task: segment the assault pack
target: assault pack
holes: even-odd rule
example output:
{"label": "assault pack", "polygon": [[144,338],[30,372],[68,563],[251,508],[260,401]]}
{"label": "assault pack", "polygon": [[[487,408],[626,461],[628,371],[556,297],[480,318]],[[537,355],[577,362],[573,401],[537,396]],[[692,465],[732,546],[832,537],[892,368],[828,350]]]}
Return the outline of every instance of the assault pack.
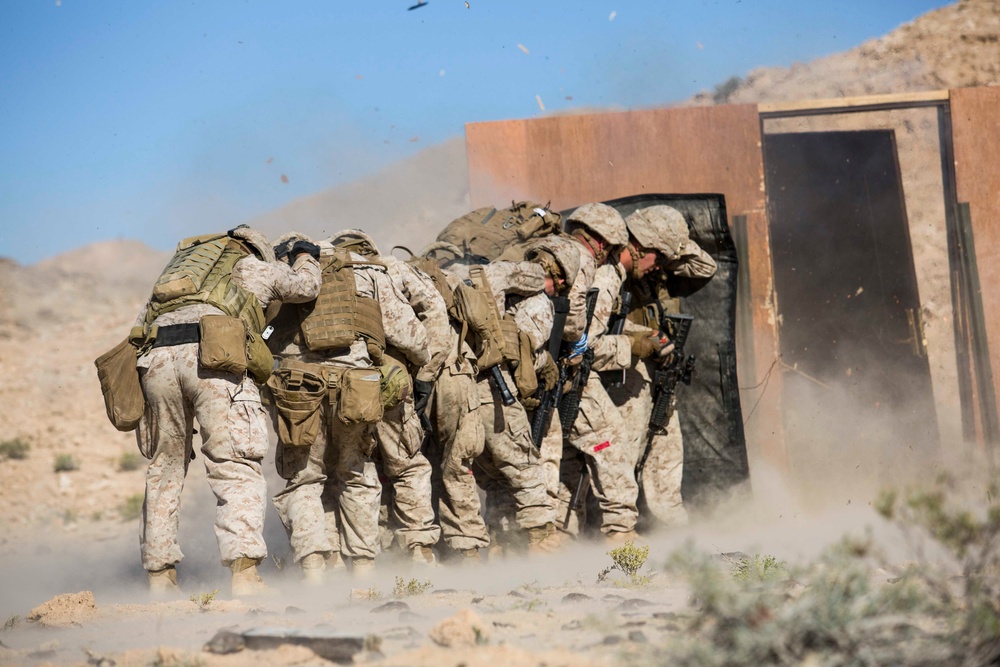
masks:
{"label": "assault pack", "polygon": [[562,219],[560,214],[532,201],[511,202],[511,207],[501,209],[486,207],[474,210],[452,221],[437,235],[437,241],[452,244],[463,251],[467,260],[480,263],[496,259],[511,245],[522,243],[530,239],[555,233],[561,229]]}

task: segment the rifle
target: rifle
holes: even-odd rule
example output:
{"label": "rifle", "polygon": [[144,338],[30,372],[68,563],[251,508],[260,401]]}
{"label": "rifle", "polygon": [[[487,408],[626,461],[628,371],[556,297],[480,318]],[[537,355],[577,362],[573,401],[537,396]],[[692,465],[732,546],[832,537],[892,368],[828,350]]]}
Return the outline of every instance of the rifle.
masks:
{"label": "rifle", "polygon": [[[685,356],[684,350],[694,317],[688,314],[674,314],[662,313],[661,328],[669,335],[674,345],[674,349],[669,356],[667,361],[658,367],[653,376],[653,408],[649,423],[650,432],[656,433],[664,430],[673,412],[676,402],[676,389],[678,382],[690,385],[695,368],[696,358],[692,355]],[[648,457],[650,449],[648,439],[647,445],[640,461],[636,468],[637,479],[643,468]]]}
{"label": "rifle", "polygon": [[[550,427],[552,410],[558,404],[562,397],[563,387],[568,379],[568,367],[564,370],[563,364],[559,366],[559,381],[550,389],[546,390],[539,388],[536,393],[539,403],[531,418],[531,438],[536,447],[540,449],[542,440]],[[553,298],[554,306],[554,317],[549,346],[549,353],[553,360],[559,360],[565,324],[569,310],[569,301],[566,296]]]}
{"label": "rifle", "polygon": [[[624,330],[624,324],[631,310],[632,298],[632,293],[625,289],[623,285],[619,298],[619,309],[611,314],[607,325],[608,335],[621,335]],[[626,369],[606,371],[600,373],[602,381],[607,388],[619,387],[623,385],[626,377]]]}
{"label": "rifle", "polygon": [[[561,397],[558,410],[564,438],[567,437],[579,413],[582,392],[588,381],[594,358],[594,352],[588,341],[588,346],[579,365],[570,391]],[[569,503],[566,516],[563,522],[563,529],[567,530],[573,512],[581,509],[585,491],[589,485],[589,470],[584,452],[577,452],[581,467],[581,473],[576,487]],[[586,319],[584,337],[588,336],[594,313],[599,292],[598,288],[591,288],[586,295]],[[562,384],[563,368],[568,370],[569,364],[564,360],[560,367],[560,381]]]}
{"label": "rifle", "polygon": [[[579,364],[570,389],[564,393],[558,405],[558,412],[564,435],[568,434],[578,416],[583,389],[588,381],[594,358],[593,348],[589,344],[582,354],[583,358]],[[584,333],[584,337],[588,336],[594,313],[599,292],[598,288],[591,288],[587,293],[585,298],[586,308],[586,319]],[[560,374],[562,377],[562,366],[568,366],[568,358],[561,362]]]}

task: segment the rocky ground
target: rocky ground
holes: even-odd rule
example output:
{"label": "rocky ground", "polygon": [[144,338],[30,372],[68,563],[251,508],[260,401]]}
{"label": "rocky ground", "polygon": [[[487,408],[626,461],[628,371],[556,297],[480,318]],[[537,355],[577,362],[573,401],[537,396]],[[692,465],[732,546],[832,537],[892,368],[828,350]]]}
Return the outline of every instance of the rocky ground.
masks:
{"label": "rocky ground", "polygon": [[[326,646],[347,641],[329,636],[341,632],[362,642],[355,660],[388,665],[586,665],[652,662],[666,647],[688,636],[703,606],[683,581],[663,569],[669,555],[691,539],[707,554],[735,551],[773,554],[792,563],[807,562],[846,532],[881,525],[863,498],[824,516],[799,514],[796,501],[752,461],[757,506],[675,534],[653,537],[647,569],[653,580],[637,589],[596,578],[611,563],[603,546],[582,546],[539,561],[508,560],[475,569],[438,568],[414,571],[388,564],[369,582],[337,577],[323,590],[303,590],[286,567],[287,541],[272,511],[268,516],[267,537],[274,554],[263,573],[282,594],[255,602],[229,601],[211,529],[212,498],[196,460],[185,496],[181,538],[187,555],[181,574],[185,597],[221,592],[203,604],[186,600],[151,604],[143,596],[144,575],[138,563],[136,515],[144,484],[132,434],[115,432],[105,417],[93,360],[124,337],[166,256],[137,243],[119,240],[92,245],[31,267],[0,259],[0,570],[0,664],[72,663],[98,665],[321,664]],[[722,96],[732,102],[802,99],[1000,84],[1000,5],[992,0],[965,0],[928,14],[886,36],[837,55],[783,69],[755,70]],[[336,210],[341,199],[362,208],[381,192],[419,192],[417,208],[399,205],[376,217],[411,224],[409,244],[425,240],[415,230],[465,211],[467,200],[462,151],[453,142],[427,154],[432,169],[417,161],[392,170],[386,181],[367,180],[356,193],[322,193],[259,220],[271,232],[294,227],[313,235],[332,231],[305,227],[317,210]],[[916,262],[923,263],[921,292],[931,323],[950,317],[934,294],[945,293],[946,269],[933,264],[942,247],[937,211],[908,196]],[[921,170],[922,161],[937,159],[924,139],[934,132],[923,118],[904,119],[899,148],[908,194],[933,186],[907,174],[936,173],[937,167]],[[203,648],[224,628],[242,638],[225,640],[248,646],[234,654],[204,652]],[[395,576],[432,582],[429,591],[395,599]],[[269,635],[295,630],[300,637],[280,642]],[[435,182],[405,181],[415,174],[434,174]],[[691,101],[711,104],[719,89]],[[377,591],[376,600],[351,590]],[[389,228],[372,230],[381,242]]]}

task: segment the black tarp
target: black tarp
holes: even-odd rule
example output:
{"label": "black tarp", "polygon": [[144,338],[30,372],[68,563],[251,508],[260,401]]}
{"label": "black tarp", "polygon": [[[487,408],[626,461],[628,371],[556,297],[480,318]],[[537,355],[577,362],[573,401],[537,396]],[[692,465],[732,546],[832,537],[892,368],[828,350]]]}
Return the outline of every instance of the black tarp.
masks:
{"label": "black tarp", "polygon": [[681,212],[689,223],[692,238],[719,264],[715,276],[708,282],[673,278],[669,285],[670,294],[681,298],[681,311],[695,316],[685,351],[697,357],[696,373],[690,386],[680,386],[677,394],[685,450],[682,494],[686,504],[696,509],[708,509],[735,488],[748,482],[749,472],[737,377],[735,329],[737,275],[737,252],[729,230],[724,197],[720,194],[648,194],[605,201],[626,217],[637,209],[666,203]]}

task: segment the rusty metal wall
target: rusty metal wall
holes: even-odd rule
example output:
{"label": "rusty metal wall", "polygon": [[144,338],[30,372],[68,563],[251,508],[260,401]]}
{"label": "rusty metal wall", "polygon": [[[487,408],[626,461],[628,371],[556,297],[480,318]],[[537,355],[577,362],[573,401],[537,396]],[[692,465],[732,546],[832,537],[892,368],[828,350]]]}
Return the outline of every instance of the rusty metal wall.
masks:
{"label": "rusty metal wall", "polygon": [[[978,306],[981,319],[979,358],[980,369],[992,375],[993,392],[985,395],[990,398],[1000,395],[996,374],[1000,366],[1000,289],[995,288],[1000,282],[1000,176],[1000,91],[996,86],[950,90],[951,116],[957,202],[968,203],[968,211],[975,251],[972,269],[978,272],[979,293],[967,295],[967,299],[979,300],[971,305],[974,316]],[[997,434],[986,431],[979,436],[995,441]],[[970,335],[976,336],[975,317],[970,326]],[[984,421],[983,405],[976,415]],[[977,387],[977,397],[982,400],[982,387]],[[992,406],[995,415],[996,405],[986,406],[986,414]],[[980,374],[976,385],[983,379]]]}
{"label": "rusty metal wall", "polygon": [[498,204],[515,199],[530,198],[563,209],[584,203],[647,193],[723,193],[730,217],[746,217],[746,253],[749,265],[749,310],[752,321],[752,341],[739,340],[741,364],[739,369],[742,401],[750,454],[783,468],[787,460],[784,440],[780,430],[780,374],[776,368],[777,355],[770,254],[759,119],[757,105],[728,105],[708,107],[666,108],[624,112],[549,117],[537,119],[475,123],[465,126],[472,202],[474,206]]}

